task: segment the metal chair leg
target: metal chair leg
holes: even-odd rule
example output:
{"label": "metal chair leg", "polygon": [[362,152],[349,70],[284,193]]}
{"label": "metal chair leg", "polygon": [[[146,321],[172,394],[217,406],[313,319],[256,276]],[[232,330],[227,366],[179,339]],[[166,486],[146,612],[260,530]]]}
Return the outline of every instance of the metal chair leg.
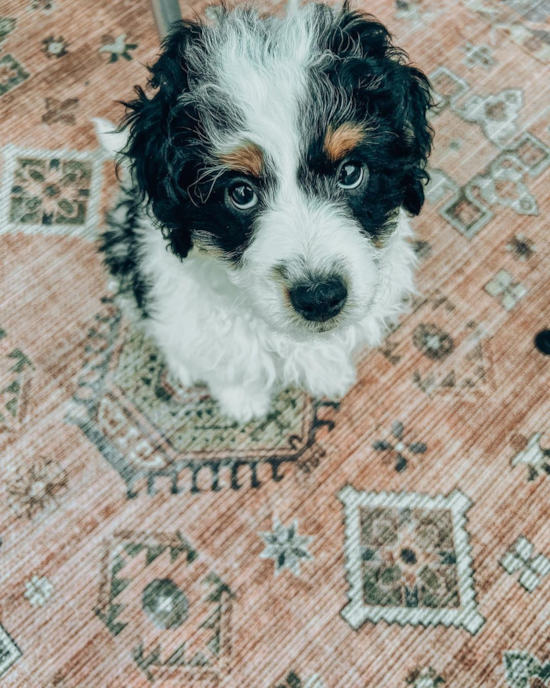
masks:
{"label": "metal chair leg", "polygon": [[178,0],[150,0],[152,11],[159,36],[161,40],[166,36],[172,23],[182,19],[181,11]]}

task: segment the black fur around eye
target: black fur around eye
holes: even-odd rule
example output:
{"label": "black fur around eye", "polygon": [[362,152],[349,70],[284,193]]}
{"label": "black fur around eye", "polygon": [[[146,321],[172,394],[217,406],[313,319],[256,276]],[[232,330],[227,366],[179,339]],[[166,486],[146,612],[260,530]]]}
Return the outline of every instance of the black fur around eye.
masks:
{"label": "black fur around eye", "polygon": [[354,161],[345,161],[340,167],[337,174],[337,183],[342,189],[349,190],[358,188],[368,176],[368,171],[365,166],[358,162]]}
{"label": "black fur around eye", "polygon": [[231,187],[228,191],[228,197],[233,205],[240,210],[248,210],[254,207],[258,202],[258,197],[255,191],[249,184],[240,183]]}

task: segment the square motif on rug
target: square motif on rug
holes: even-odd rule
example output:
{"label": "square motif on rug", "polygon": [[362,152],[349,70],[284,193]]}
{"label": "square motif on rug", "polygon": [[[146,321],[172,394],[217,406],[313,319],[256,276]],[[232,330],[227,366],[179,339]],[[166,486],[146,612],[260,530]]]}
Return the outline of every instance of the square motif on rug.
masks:
{"label": "square motif on rug", "polygon": [[27,149],[9,145],[3,149],[4,171],[0,200],[0,234],[18,231],[30,233],[70,235],[94,238],[99,222],[99,203],[101,183],[101,165],[104,155],[100,152],[82,152],[63,150],[54,151]]}
{"label": "square motif on rug", "polygon": [[470,500],[457,489],[448,498],[440,495],[433,498],[419,493],[380,493],[356,491],[352,486],[346,486],[338,495],[344,506],[346,530],[346,570],[349,587],[349,602],[342,612],[343,617],[355,630],[368,621],[430,626],[439,624],[461,627],[473,634],[478,632],[485,621],[477,609],[473,584],[472,566],[465,515],[471,504]]}
{"label": "square motif on rug", "polygon": [[7,673],[11,666],[21,657],[22,653],[9,635],[0,624],[0,678]]}

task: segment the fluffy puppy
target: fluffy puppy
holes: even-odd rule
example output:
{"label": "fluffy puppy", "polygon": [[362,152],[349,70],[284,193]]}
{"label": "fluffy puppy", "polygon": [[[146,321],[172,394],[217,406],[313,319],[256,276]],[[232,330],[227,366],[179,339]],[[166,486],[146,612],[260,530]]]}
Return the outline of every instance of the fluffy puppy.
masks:
{"label": "fluffy puppy", "polygon": [[296,385],[316,396],[340,399],[355,382],[354,352],[366,344],[374,347],[403,308],[403,300],[413,289],[414,258],[407,215],[418,215],[424,202],[425,167],[433,136],[425,115],[432,104],[428,80],[391,41],[389,31],[372,17],[344,7],[340,12],[319,3],[291,10],[285,17],[261,16],[252,8],[218,9],[212,22],[181,22],[174,27],[153,67],[147,91],[138,86],[122,128],[110,135],[101,121],[97,124],[102,145],[122,155],[123,178],[120,200],[109,216],[102,243],[106,263],[124,295],[133,302],[143,325],[163,352],[170,370],[182,385],[205,382],[225,413],[241,422],[267,414],[273,396],[282,386]]}

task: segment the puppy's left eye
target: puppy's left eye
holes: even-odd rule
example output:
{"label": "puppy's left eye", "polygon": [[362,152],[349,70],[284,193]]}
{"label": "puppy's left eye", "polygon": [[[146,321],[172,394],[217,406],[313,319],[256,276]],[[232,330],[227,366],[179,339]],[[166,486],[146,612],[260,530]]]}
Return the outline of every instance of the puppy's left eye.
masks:
{"label": "puppy's left eye", "polygon": [[361,163],[354,161],[343,162],[338,171],[337,182],[342,189],[350,190],[359,187],[363,181],[366,175],[366,171],[364,167]]}
{"label": "puppy's left eye", "polygon": [[248,210],[255,206],[258,202],[258,196],[252,187],[247,184],[240,183],[232,187],[228,191],[228,196],[234,206],[240,210]]}

